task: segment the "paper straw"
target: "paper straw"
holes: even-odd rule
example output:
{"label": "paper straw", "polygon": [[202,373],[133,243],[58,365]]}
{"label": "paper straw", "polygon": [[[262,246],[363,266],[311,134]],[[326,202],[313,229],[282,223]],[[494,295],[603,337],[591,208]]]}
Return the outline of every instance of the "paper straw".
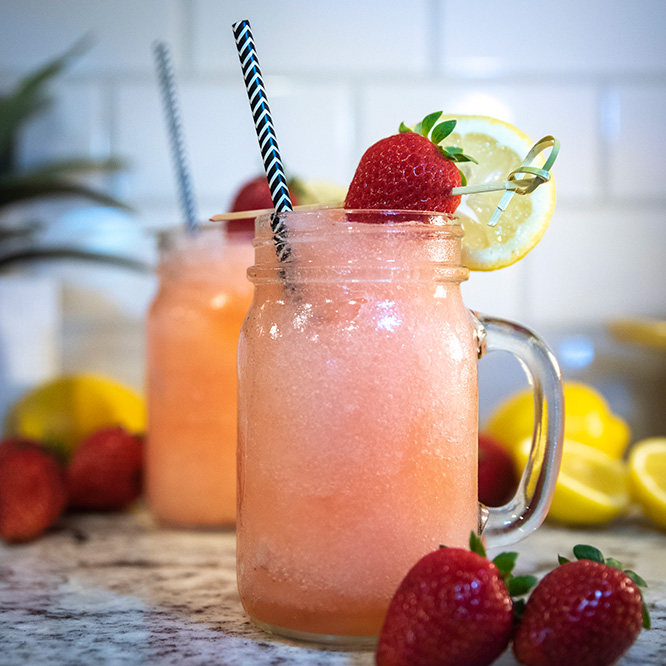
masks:
{"label": "paper straw", "polygon": [[286,230],[279,214],[293,210],[288,187],[262,77],[253,37],[248,19],[233,23],[233,30],[244,80],[271,195],[276,214],[272,216],[271,222],[278,258],[282,261],[288,258],[290,249],[285,240]]}
{"label": "paper straw", "polygon": [[175,168],[179,191],[181,208],[184,216],[186,229],[190,232],[194,232],[198,226],[198,218],[189,167],[186,157],[185,143],[177,100],[175,79],[168,48],[165,43],[158,41],[154,47],[159,83],[162,95],[164,109],[167,123],[172,155]]}

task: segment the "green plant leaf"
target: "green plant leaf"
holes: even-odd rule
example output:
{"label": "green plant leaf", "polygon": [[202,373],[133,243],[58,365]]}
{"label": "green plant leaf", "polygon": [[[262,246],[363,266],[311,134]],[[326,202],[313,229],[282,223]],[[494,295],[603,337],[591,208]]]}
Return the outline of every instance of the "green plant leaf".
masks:
{"label": "green plant leaf", "polygon": [[426,137],[427,137],[431,130],[442,115],[443,111],[437,111],[426,116],[421,122],[421,134]]}
{"label": "green plant leaf", "polygon": [[38,179],[70,174],[92,174],[116,172],[123,169],[127,166],[125,161],[114,157],[105,159],[97,159],[77,158],[53,162],[26,170],[14,175],[13,178],[25,178]]}
{"label": "green plant leaf", "polygon": [[600,550],[592,546],[579,544],[573,547],[573,552],[578,560],[585,559],[597,562],[604,563],[605,559]]}
{"label": "green plant leaf", "polygon": [[89,40],[85,38],[75,44],[63,54],[23,78],[9,95],[0,100],[0,155],[8,150],[19,129],[27,120],[46,108],[50,102],[50,98],[46,95],[45,87],[48,82],[67,68],[73,60],[79,57],[81,53],[89,48]]}
{"label": "green plant leaf", "polygon": [[451,134],[457,123],[455,119],[451,120],[445,121],[435,126],[432,131],[431,138],[434,144],[438,144]]}
{"label": "green plant leaf", "polygon": [[405,133],[412,132],[413,130],[407,126],[406,126],[404,122],[401,122],[399,129],[399,133]]}
{"label": "green plant leaf", "polygon": [[133,210],[130,206],[109,195],[82,184],[55,177],[15,177],[11,178],[3,177],[0,181],[0,209],[11,204],[34,199],[52,196],[66,196],[83,197],[105,206],[127,210]]}
{"label": "green plant leaf", "polygon": [[558,555],[558,561],[559,565],[561,565],[570,562],[570,560],[564,556]]}
{"label": "green plant leaf", "polygon": [[58,260],[71,259],[117,266],[141,273],[151,272],[153,268],[144,262],[135,259],[98,252],[94,252],[72,248],[35,248],[28,250],[0,255],[0,269],[12,264],[36,260]]}

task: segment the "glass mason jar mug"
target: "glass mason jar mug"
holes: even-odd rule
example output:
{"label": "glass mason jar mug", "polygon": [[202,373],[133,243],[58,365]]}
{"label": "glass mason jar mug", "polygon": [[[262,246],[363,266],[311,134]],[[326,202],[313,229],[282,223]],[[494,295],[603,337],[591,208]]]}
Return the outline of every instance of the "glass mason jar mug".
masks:
{"label": "glass mason jar mug", "polygon": [[193,234],[179,228],[163,233],[160,239],[159,288],[148,313],[147,324],[147,394],[148,428],[145,478],[148,503],[153,516],[161,523],[173,526],[200,528],[234,526],[236,509],[236,344],[242,321],[252,299],[252,286],[247,282],[246,271],[252,260],[252,248],[248,240],[226,237],[223,226],[203,226]]}
{"label": "glass mason jar mug", "polygon": [[[492,546],[514,542],[538,527],[547,512],[557,476],[561,450],[563,402],[559,370],[551,353],[535,335],[516,324],[470,312],[463,303],[459,284],[469,273],[460,263],[462,228],[449,216],[385,211],[355,212],[333,209],[284,213],[285,234],[277,244],[267,216],[256,221],[255,264],[248,273],[255,288],[255,298],[242,327],[239,341],[237,578],[241,600],[248,615],[262,628],[293,638],[333,643],[360,644],[375,641],[392,595],[405,574],[421,556],[441,545],[467,547],[471,531],[482,532]],[[496,509],[479,506],[477,492],[478,403],[477,358],[494,349],[508,350],[520,358],[534,388],[536,421],[532,451],[517,494],[507,505]]]}

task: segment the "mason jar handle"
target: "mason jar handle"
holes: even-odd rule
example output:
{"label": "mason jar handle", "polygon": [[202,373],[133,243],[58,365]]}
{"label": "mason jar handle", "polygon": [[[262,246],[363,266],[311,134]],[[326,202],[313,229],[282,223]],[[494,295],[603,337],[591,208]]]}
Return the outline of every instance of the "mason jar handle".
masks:
{"label": "mason jar handle", "polygon": [[535,414],[531,450],[515,496],[502,507],[489,507],[479,504],[479,527],[491,547],[501,546],[518,541],[534,531],[543,521],[549,509],[559,472],[562,450],[564,427],[564,399],[560,369],[554,356],[545,343],[531,331],[513,322],[473,312],[476,319],[476,325],[479,359],[486,353],[500,350],[510,352],[518,358],[533,390]]}

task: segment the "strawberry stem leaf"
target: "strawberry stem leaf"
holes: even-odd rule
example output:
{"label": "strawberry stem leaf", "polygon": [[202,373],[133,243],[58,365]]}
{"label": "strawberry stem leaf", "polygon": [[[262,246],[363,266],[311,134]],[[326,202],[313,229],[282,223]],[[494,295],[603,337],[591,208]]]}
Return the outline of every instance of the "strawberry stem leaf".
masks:
{"label": "strawberry stem leaf", "polygon": [[651,628],[651,621],[649,613],[647,606],[643,600],[642,608],[643,622],[643,626],[646,630]]}
{"label": "strawberry stem leaf", "polygon": [[486,551],[484,546],[479,536],[472,530],[470,533],[469,545],[470,551],[475,553],[483,557],[486,557]]}
{"label": "strawberry stem leaf", "polygon": [[647,587],[647,583],[642,577],[632,570],[626,570],[622,571],[639,587]]}
{"label": "strawberry stem leaf", "polygon": [[518,597],[526,594],[537,582],[537,577],[530,575],[519,576],[511,577],[507,582],[507,587],[511,597]]}
{"label": "strawberry stem leaf", "polygon": [[573,547],[573,552],[577,559],[581,560],[585,559],[601,563],[605,563],[605,559],[600,550],[592,546],[579,544]]}
{"label": "strawberry stem leaf", "polygon": [[515,566],[518,555],[518,552],[505,552],[496,556],[493,560],[493,562],[501,573],[503,578],[512,573]]}
{"label": "strawberry stem leaf", "polygon": [[615,559],[610,557],[605,559],[605,562],[607,565],[620,570],[623,570],[623,566],[622,563]]}
{"label": "strawberry stem leaf", "polygon": [[[444,146],[440,145],[442,141],[452,133],[458,123],[454,118],[437,123],[443,114],[440,110],[427,115],[423,120],[419,122],[412,128],[408,127],[404,122],[400,122],[399,133],[413,132],[430,139],[437,147],[444,158],[454,162],[473,162],[478,164],[476,159],[464,153],[462,148],[455,146]],[[460,172],[463,179],[462,186],[466,186],[467,182],[462,173]]]}
{"label": "strawberry stem leaf", "polygon": [[561,565],[569,562],[570,560],[564,556],[558,555],[558,561],[559,565]]}
{"label": "strawberry stem leaf", "polygon": [[[426,116],[421,122],[421,129],[420,133],[427,138],[430,132],[437,122],[442,115],[443,111],[437,111]],[[432,141],[435,143],[440,143],[434,140],[434,132]],[[452,121],[454,125],[456,121]],[[448,133],[450,134],[450,130]]]}
{"label": "strawberry stem leaf", "polygon": [[[455,119],[445,121],[435,126],[432,130],[431,138],[432,142],[438,145],[447,137],[452,133],[457,123]],[[425,119],[424,121],[424,128],[425,126]]]}

